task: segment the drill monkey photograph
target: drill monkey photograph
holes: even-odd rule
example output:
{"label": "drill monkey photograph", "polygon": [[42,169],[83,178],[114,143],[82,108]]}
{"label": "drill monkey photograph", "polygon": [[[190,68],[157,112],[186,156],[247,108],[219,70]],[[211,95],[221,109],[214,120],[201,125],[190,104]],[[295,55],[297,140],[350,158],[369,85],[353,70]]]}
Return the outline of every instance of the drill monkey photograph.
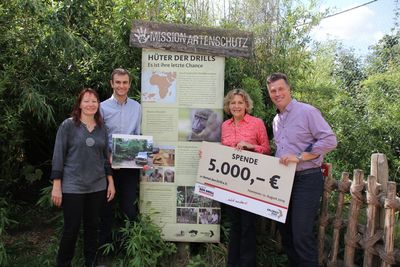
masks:
{"label": "drill monkey photograph", "polygon": [[222,115],[210,109],[194,109],[191,113],[191,130],[187,138],[188,141],[203,141],[220,142],[220,128],[222,121]]}

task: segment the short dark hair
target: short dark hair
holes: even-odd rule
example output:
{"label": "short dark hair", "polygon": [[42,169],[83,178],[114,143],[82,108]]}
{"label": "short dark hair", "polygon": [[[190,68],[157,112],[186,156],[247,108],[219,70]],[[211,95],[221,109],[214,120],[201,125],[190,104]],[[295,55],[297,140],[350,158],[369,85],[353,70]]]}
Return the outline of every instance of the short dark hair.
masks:
{"label": "short dark hair", "polygon": [[287,85],[290,86],[286,74],[277,72],[275,73],[270,74],[267,78],[267,85],[271,84],[273,82],[277,81],[281,79],[284,80]]}
{"label": "short dark hair", "polygon": [[116,70],[115,68],[111,74],[111,81],[113,81],[113,77],[116,75],[128,75],[129,77],[129,82],[133,81],[132,80],[131,76],[128,70],[121,68],[116,68]]}

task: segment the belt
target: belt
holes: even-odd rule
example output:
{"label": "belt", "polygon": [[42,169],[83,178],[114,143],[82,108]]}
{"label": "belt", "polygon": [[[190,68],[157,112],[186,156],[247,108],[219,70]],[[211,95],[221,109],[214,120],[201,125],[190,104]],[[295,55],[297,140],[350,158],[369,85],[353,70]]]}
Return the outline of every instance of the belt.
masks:
{"label": "belt", "polygon": [[321,172],[322,172],[320,167],[315,167],[317,168],[312,168],[300,171],[296,171],[295,173],[295,177],[296,176],[311,174]]}

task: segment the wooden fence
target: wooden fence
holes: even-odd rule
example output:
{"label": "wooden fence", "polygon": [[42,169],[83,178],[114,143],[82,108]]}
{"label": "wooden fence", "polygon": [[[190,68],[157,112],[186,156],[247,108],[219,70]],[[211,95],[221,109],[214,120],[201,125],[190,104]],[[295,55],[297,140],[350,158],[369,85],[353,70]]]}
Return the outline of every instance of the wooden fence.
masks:
{"label": "wooden fence", "polygon": [[371,159],[371,169],[366,181],[362,170],[354,170],[352,181],[348,172],[344,172],[340,180],[333,179],[331,165],[325,181],[325,186],[322,199],[318,233],[319,251],[319,260],[321,265],[330,267],[341,266],[349,267],[360,266],[369,267],[382,266],[380,267],[400,266],[400,249],[394,247],[396,224],[396,212],[400,210],[400,200],[396,195],[396,183],[389,181],[387,158],[384,154],[372,154]]}

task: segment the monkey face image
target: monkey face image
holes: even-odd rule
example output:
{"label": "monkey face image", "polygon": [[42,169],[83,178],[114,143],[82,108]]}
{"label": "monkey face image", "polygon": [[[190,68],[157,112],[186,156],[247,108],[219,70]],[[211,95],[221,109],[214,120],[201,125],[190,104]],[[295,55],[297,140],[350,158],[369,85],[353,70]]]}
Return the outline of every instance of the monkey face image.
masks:
{"label": "monkey face image", "polygon": [[197,109],[192,112],[191,121],[191,132],[188,137],[188,141],[220,141],[220,128],[222,121],[221,117],[217,113],[210,109]]}
{"label": "monkey face image", "polygon": [[194,115],[193,117],[192,124],[192,132],[197,134],[199,133],[206,128],[206,126],[208,119],[213,112],[214,111],[212,111],[208,109],[203,109],[205,110],[197,110]]}
{"label": "monkey face image", "polygon": [[165,170],[164,175],[164,181],[169,183],[173,183],[174,181],[174,171],[170,169],[166,169],[168,170]]}

